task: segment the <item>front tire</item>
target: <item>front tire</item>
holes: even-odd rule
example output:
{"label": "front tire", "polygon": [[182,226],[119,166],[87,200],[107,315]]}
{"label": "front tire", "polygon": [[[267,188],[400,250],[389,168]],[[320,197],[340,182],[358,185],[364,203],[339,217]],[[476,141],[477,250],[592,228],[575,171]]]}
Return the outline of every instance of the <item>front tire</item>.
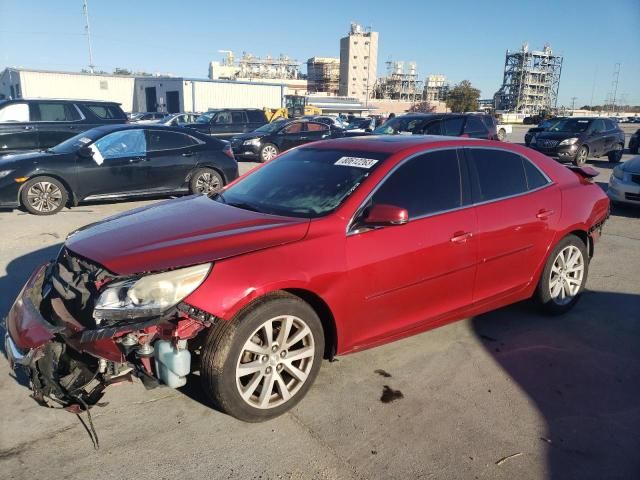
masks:
{"label": "front tire", "polygon": [[321,321],[315,312],[308,304],[297,297],[283,293],[262,299],[231,322],[223,322],[212,329],[205,340],[203,349],[201,375],[204,392],[216,407],[240,420],[248,422],[260,422],[274,418],[290,410],[303,398],[316,378],[324,352],[324,335]]}
{"label": "front tire", "polygon": [[623,153],[624,148],[622,144],[617,144],[615,150],[612,151],[607,154],[609,162],[614,163],[618,163],[621,161]]}
{"label": "front tire", "polygon": [[222,176],[214,170],[209,168],[198,168],[193,173],[190,180],[190,190],[192,194],[203,194],[209,196],[211,196],[223,190],[224,182]]}
{"label": "front tire", "polygon": [[499,141],[504,141],[504,140],[506,137],[506,133],[505,129],[501,128],[497,133],[497,137]]}
{"label": "front tire", "polygon": [[579,148],[573,163],[577,166],[583,166],[586,162],[588,158],[589,154],[589,150],[587,146],[583,145]]}
{"label": "front tire", "polygon": [[585,287],[588,274],[589,260],[587,247],[579,237],[572,234],[564,238],[558,243],[549,256],[536,290],[535,298],[547,314],[557,315],[569,311],[578,301]]}
{"label": "front tire", "polygon": [[264,163],[276,157],[279,153],[278,147],[275,145],[270,143],[266,143],[260,148],[259,157],[260,162]]}
{"label": "front tire", "polygon": [[23,207],[30,213],[37,215],[52,215],[57,213],[68,204],[68,193],[64,185],[58,180],[51,177],[43,176],[33,178],[25,183],[20,193],[20,200]]}

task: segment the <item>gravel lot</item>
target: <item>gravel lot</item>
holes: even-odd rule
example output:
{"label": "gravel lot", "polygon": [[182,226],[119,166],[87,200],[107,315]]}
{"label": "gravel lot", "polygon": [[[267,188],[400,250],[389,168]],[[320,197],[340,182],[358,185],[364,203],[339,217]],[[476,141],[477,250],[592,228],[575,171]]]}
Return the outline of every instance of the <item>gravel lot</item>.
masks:
{"label": "gravel lot", "polygon": [[[139,382],[107,390],[106,406],[91,410],[102,448],[96,452],[81,422],[72,413],[39,407],[10,372],[5,358],[0,355],[0,470],[6,479],[238,478],[403,479],[570,479],[639,478],[640,464],[640,209],[614,208],[589,271],[588,291],[571,314],[557,318],[542,317],[526,302],[401,341],[325,363],[307,398],[293,412],[264,424],[243,424],[203,405],[198,388],[145,390]],[[149,202],[83,205],[52,217],[37,217],[18,212],[0,212],[0,314],[3,318],[33,267],[54,255],[68,233],[79,226]],[[605,189],[612,168],[606,161],[590,161],[602,173],[597,179]],[[385,385],[404,396],[388,404],[380,401]],[[526,127],[515,127],[509,141],[522,142]],[[256,165],[242,162],[243,172]],[[624,126],[629,134],[638,127]]]}

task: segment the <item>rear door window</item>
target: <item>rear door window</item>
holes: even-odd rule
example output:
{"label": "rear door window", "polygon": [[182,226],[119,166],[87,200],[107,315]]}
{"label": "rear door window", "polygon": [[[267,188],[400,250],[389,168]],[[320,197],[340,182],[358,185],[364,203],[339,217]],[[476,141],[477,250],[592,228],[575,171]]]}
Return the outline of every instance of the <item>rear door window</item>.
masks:
{"label": "rear door window", "polygon": [[264,114],[260,111],[250,110],[246,112],[248,117],[248,121],[252,123],[264,122],[265,120]]}
{"label": "rear door window", "polygon": [[45,102],[39,102],[31,104],[31,115],[32,121],[49,122],[68,122],[80,120],[80,115],[74,105],[69,103]]}
{"label": "rear door window", "polygon": [[303,131],[303,123],[301,122],[295,122],[288,125],[283,129],[283,133],[288,134],[292,134],[299,133]]}
{"label": "rear door window", "polygon": [[457,117],[455,118],[447,118],[442,121],[442,135],[451,136],[461,136],[462,130],[464,123],[464,117]]}
{"label": "rear door window", "polygon": [[147,147],[149,151],[155,151],[177,149],[186,148],[192,146],[196,143],[194,138],[188,135],[176,132],[168,131],[149,130],[146,131],[147,137]]}
{"label": "rear door window", "polygon": [[606,131],[607,129],[603,120],[601,119],[598,119],[594,120],[591,126],[591,131],[595,133],[600,133]]}
{"label": "rear door window", "polygon": [[232,123],[237,124],[247,123],[246,117],[244,112],[238,111],[233,111],[235,112],[231,112],[232,119]]}
{"label": "rear door window", "polygon": [[441,135],[441,126],[442,122],[438,120],[439,121],[433,121],[426,124],[422,133],[426,135]]}
{"label": "rear door window", "polygon": [[528,191],[527,179],[522,157],[504,150],[494,149],[465,149],[473,174],[476,179],[474,183],[475,188],[474,197],[476,202],[488,201],[520,194]]}
{"label": "rear door window", "polygon": [[306,130],[310,132],[327,131],[329,130],[329,126],[321,123],[312,122],[308,122],[306,125]]}
{"label": "rear door window", "polygon": [[457,208],[463,205],[460,163],[455,149],[448,149],[435,152],[426,153],[413,158],[404,163],[391,174],[374,194],[372,198],[373,204],[388,204],[407,209],[410,219],[426,215]]}
{"label": "rear door window", "polygon": [[527,181],[527,186],[529,190],[533,190],[541,187],[549,183],[549,180],[542,174],[540,170],[529,161],[523,158],[523,164]]}
{"label": "rear door window", "polygon": [[468,116],[466,122],[464,132],[466,134],[473,137],[488,136],[488,130],[482,120],[476,116]]}
{"label": "rear door window", "polygon": [[92,104],[81,104],[86,108],[92,113],[99,118],[103,120],[122,120],[126,118],[126,117],[119,107],[114,105]]}
{"label": "rear door window", "polygon": [[9,122],[30,122],[29,107],[26,103],[14,103],[5,106],[0,109],[0,123]]}

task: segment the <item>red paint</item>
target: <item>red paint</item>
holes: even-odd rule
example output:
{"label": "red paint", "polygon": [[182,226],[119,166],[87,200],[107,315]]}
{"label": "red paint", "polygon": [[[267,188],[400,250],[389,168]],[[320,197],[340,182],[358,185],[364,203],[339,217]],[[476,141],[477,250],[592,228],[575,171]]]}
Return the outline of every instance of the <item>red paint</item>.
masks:
{"label": "red paint", "polygon": [[[206,281],[184,301],[223,320],[230,320],[248,303],[268,293],[280,290],[305,290],[320,298],[332,313],[337,333],[337,353],[346,353],[371,347],[531,297],[550,250],[562,237],[573,231],[585,232],[608,216],[609,201],[601,189],[583,176],[534,151],[515,145],[484,140],[423,138],[417,137],[380,139],[354,138],[315,143],[316,148],[340,148],[357,151],[385,151],[393,154],[373,171],[334,213],[312,221],[267,215],[229,207],[202,197],[178,199],[126,213],[72,235],[66,246],[118,274],[133,274],[207,262],[216,262]],[[412,154],[435,148],[477,146],[515,151],[535,162],[554,183],[549,187],[509,199],[478,205],[361,233],[346,235],[351,218],[371,191],[396,164]],[[192,337],[202,327],[185,318],[174,333],[183,338]],[[11,335],[22,321],[18,310],[9,321]]]}

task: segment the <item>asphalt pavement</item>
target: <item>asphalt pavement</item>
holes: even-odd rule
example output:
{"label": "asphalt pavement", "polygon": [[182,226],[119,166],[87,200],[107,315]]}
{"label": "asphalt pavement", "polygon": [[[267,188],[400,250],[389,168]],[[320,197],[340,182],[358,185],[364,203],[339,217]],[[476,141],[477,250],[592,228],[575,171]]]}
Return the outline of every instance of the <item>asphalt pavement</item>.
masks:
{"label": "asphalt pavement", "polygon": [[[587,293],[568,315],[552,318],[540,315],[527,301],[384,346],[323,363],[319,376],[309,394],[293,411],[265,424],[244,424],[206,406],[196,385],[178,391],[165,387],[147,391],[138,381],[109,389],[104,398],[107,405],[92,409],[93,421],[100,440],[100,449],[95,451],[81,419],[65,411],[40,407],[31,399],[22,379],[13,375],[4,356],[0,356],[0,474],[1,479],[196,479],[289,479],[640,479],[640,208],[615,208],[605,228],[590,268]],[[37,217],[18,211],[0,213],[0,316],[4,317],[29,274],[39,264],[54,256],[70,230],[155,200],[109,204],[85,204],[50,217]],[[593,160],[589,163],[602,173],[596,180],[605,188],[612,168],[606,161]],[[509,141],[522,142],[525,127],[515,127]],[[381,401],[384,392],[392,391],[390,403]],[[256,165],[243,162],[243,172]]]}

